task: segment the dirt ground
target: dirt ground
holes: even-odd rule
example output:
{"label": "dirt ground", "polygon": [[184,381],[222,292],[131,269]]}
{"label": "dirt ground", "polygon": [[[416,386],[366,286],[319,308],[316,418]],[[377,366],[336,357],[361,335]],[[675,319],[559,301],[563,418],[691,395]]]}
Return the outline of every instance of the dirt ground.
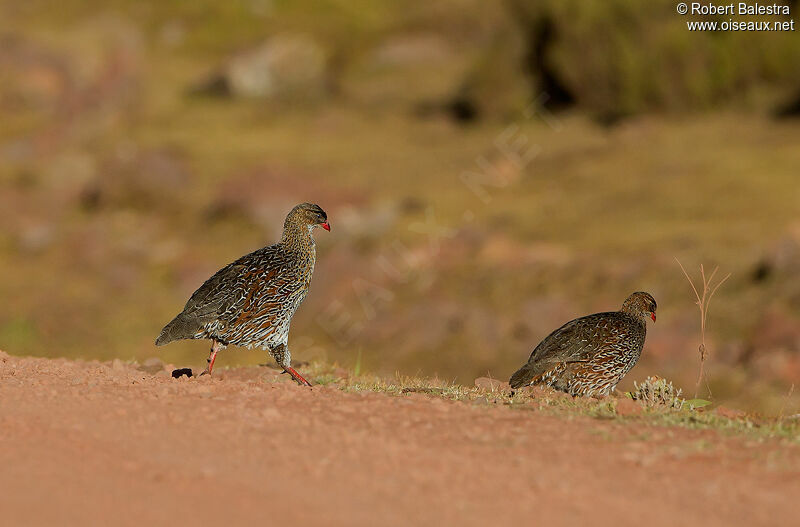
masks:
{"label": "dirt ground", "polygon": [[653,427],[643,423],[550,416],[537,412],[448,401],[416,393],[399,398],[377,393],[347,393],[333,386],[298,387],[267,367],[220,370],[211,378],[173,380],[166,370],[150,374],[128,364],[21,358],[0,354],[0,522],[4,525],[243,525],[435,525],[570,524],[615,525],[772,525],[798,522],[797,502],[800,498],[800,448],[775,441],[760,441],[709,431]]}

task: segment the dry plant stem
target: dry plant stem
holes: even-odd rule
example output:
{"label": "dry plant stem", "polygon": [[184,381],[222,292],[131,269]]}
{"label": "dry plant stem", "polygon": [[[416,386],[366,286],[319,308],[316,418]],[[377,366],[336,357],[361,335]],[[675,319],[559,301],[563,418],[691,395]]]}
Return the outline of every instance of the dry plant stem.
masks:
{"label": "dry plant stem", "polygon": [[705,342],[705,333],[707,322],[707,316],[711,299],[718,289],[731,275],[730,272],[715,285],[713,284],[713,280],[720,267],[716,267],[708,277],[702,263],[700,269],[702,284],[702,295],[679,260],[675,258],[687,280],[690,284],[696,297],[696,304],[699,307],[701,316],[701,343],[699,346],[700,362],[698,379],[696,383],[695,394],[696,399],[701,382],[706,379],[706,386],[711,397],[711,392],[710,387],[705,376],[704,366],[707,354],[707,350]]}
{"label": "dry plant stem", "polygon": [[783,421],[784,416],[784,412],[786,404],[791,398],[794,391],[795,385],[793,382],[786,396],[785,397],[780,410],[778,418],[778,422]]}

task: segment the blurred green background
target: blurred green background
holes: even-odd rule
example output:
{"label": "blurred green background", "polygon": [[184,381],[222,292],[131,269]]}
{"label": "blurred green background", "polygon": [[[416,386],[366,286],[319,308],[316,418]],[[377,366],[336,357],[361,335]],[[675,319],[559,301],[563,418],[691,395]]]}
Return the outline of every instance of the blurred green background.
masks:
{"label": "blurred green background", "polygon": [[[711,303],[707,340],[709,385],[715,401],[773,414],[800,412],[800,343],[800,44],[797,33],[690,33],[672,1],[354,1],[350,0],[114,1],[0,1],[0,11],[0,347],[9,353],[106,359],[159,357],[174,364],[204,365],[207,344],[187,341],[156,349],[152,340],[198,285],[224,263],[277,239],[285,212],[301,200],[317,202],[327,211],[334,231],[318,233],[318,262],[311,293],[294,320],[290,342],[296,361],[321,359],[381,374],[435,375],[465,383],[485,374],[505,380],[547,333],[575,316],[617,308],[631,291],[648,290],[659,300],[659,321],[650,329],[643,359],[620,388],[653,373],[669,378],[693,396],[698,369],[699,315],[676,258],[695,273],[700,262],[732,276]],[[229,348],[220,365],[264,363],[266,353]]]}

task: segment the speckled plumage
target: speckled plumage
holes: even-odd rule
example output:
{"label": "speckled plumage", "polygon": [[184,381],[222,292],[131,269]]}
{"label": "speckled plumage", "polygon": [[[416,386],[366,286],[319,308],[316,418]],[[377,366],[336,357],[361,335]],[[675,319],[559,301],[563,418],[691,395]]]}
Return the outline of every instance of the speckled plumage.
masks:
{"label": "speckled plumage", "polygon": [[649,293],[637,292],[627,298],[620,311],[593,314],[570,321],[546,337],[533,351],[527,363],[512,376],[509,382],[513,390],[531,384],[543,384],[575,396],[604,396],[609,394],[637,362],[642,351],[646,335],[646,317],[651,316],[655,321],[656,302]]}
{"label": "speckled plumage", "polygon": [[276,244],[254,251],[223,267],[193,293],[181,313],[165,326],[156,341],[158,346],[180,339],[211,339],[213,344],[207,372],[211,372],[216,352],[230,344],[248,347],[257,347],[268,350],[278,363],[298,381],[307,384],[291,367],[291,355],[288,348],[288,337],[291,320],[297,309],[307,295],[316,259],[315,243],[311,233],[316,226],[322,226],[328,230],[327,215],[319,206],[307,203],[296,206],[287,216],[281,240]]}

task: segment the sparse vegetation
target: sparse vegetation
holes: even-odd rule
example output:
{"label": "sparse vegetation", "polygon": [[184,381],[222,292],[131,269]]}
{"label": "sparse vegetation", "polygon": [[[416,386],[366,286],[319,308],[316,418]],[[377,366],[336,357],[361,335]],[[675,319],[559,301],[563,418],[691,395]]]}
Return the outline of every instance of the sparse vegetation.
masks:
{"label": "sparse vegetation", "polygon": [[[695,397],[697,397],[700,385],[705,378],[705,372],[704,368],[707,355],[706,338],[706,333],[707,319],[710,302],[717,290],[731,275],[730,272],[716,283],[714,283],[714,278],[720,267],[715,267],[709,276],[706,276],[703,264],[700,264],[700,275],[702,286],[702,294],[683,266],[680,261],[676,259],[677,262],[690,285],[696,297],[696,304],[699,308],[700,314],[701,342],[698,348],[700,358],[698,378],[695,387]],[[706,381],[709,394],[711,397],[711,390]]]}
{"label": "sparse vegetation", "polygon": [[[399,397],[415,394],[483,407],[542,412],[546,414],[564,417],[584,417],[598,419],[638,420],[657,426],[676,426],[694,429],[713,429],[727,433],[751,436],[756,439],[780,438],[800,446],[800,418],[764,418],[743,414],[731,417],[719,413],[709,407],[709,402],[699,399],[684,400],[681,396],[681,390],[664,378],[650,377],[641,382],[634,382],[635,390],[624,394],[620,393],[601,399],[575,397],[547,388],[517,390],[512,397],[506,384],[503,389],[491,389],[467,386],[440,379],[396,375],[394,379],[386,379],[373,375],[353,375],[338,367],[319,362],[304,366],[312,375],[315,381],[319,379],[346,392],[374,392]],[[621,417],[614,411],[618,400],[628,397],[645,406],[645,411],[635,417]]]}
{"label": "sparse vegetation", "polygon": [[678,409],[679,410],[683,408],[686,401],[681,396],[682,390],[674,387],[673,384],[665,379],[651,376],[640,383],[634,381],[634,390],[628,394],[633,400],[638,401],[649,407],[657,407]]}
{"label": "sparse vegetation", "polygon": [[[534,37],[546,29],[548,37],[545,61],[551,72],[584,109],[609,119],[652,110],[673,110],[706,109],[733,102],[745,106],[766,100],[762,92],[767,88],[773,96],[769,99],[775,104],[797,87],[798,75],[789,64],[800,57],[800,43],[793,32],[752,34],[746,41],[734,33],[686,31],[685,20],[700,17],[675,17],[675,2],[664,0],[641,2],[614,0],[591,4],[580,0],[508,0],[519,14],[518,19]],[[660,57],[659,61],[651,60],[654,55]]]}

